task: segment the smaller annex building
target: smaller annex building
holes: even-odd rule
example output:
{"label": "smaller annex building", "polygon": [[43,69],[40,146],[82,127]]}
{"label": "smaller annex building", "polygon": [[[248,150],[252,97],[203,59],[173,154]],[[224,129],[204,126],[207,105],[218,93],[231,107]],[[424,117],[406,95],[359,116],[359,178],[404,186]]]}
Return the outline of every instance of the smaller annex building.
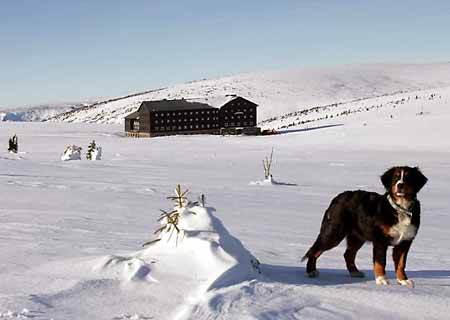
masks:
{"label": "smaller annex building", "polygon": [[220,97],[199,99],[185,99],[146,101],[142,102],[138,110],[125,117],[125,129],[127,136],[138,137],[150,137],[180,134],[238,134],[242,133],[253,134],[259,133],[259,128],[256,127],[257,115],[257,104],[236,95],[228,95],[221,98]]}

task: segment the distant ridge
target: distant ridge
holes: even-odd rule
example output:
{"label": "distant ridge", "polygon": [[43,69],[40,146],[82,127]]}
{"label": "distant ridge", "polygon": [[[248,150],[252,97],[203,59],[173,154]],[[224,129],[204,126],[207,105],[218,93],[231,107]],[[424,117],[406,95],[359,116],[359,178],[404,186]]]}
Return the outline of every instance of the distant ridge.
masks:
{"label": "distant ridge", "polygon": [[374,64],[344,65],[332,67],[314,68],[297,68],[273,71],[248,73],[214,79],[199,80],[164,88],[155,89],[97,102],[58,114],[50,118],[49,121],[60,122],[113,123],[122,123],[125,116],[137,109],[142,101],[148,100],[171,99],[196,99],[200,98],[212,100],[231,94],[240,95],[258,104],[258,121],[263,121],[271,118],[320,106],[346,102],[362,98],[367,99],[402,92],[425,90],[450,86],[450,63],[433,63],[431,64]]}

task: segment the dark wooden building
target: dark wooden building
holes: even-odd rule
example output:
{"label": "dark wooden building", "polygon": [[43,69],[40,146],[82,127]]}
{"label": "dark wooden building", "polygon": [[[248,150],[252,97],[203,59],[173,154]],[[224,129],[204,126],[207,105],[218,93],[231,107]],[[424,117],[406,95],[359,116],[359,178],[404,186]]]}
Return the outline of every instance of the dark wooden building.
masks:
{"label": "dark wooden building", "polygon": [[178,100],[170,100],[144,101],[136,112],[129,115],[125,118],[125,129],[128,136],[145,137],[149,137],[179,134],[217,134],[220,132],[219,119],[219,109],[213,107],[204,103],[192,102],[182,99]]}
{"label": "dark wooden building", "polygon": [[141,137],[150,137],[179,134],[254,134],[259,133],[259,128],[256,127],[257,115],[256,109],[258,105],[248,100],[234,95],[230,95],[219,99],[199,99],[185,100],[185,99],[173,100],[143,101],[137,111],[125,117],[125,131],[128,136]]}
{"label": "dark wooden building", "polygon": [[220,114],[219,118],[222,134],[241,134],[239,133],[256,134],[260,132],[256,126],[257,124],[257,109],[258,105],[246,99],[239,96],[231,95],[229,101],[228,101],[220,107]]}

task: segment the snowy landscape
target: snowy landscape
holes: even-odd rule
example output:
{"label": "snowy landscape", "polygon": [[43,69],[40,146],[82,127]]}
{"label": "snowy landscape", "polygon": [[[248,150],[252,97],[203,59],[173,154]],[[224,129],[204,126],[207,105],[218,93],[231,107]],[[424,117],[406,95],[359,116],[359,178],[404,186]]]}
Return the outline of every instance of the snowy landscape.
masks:
{"label": "snowy landscape", "polygon": [[[32,119],[46,122],[0,121],[0,198],[2,205],[0,209],[0,319],[350,319],[447,319],[450,308],[450,224],[448,195],[450,191],[450,63],[416,65],[361,65],[254,73],[194,82],[57,111]],[[305,278],[305,266],[300,260],[317,235],[324,212],[332,198],[342,191],[360,189],[384,193],[379,176],[393,165],[419,166],[430,181],[418,195],[422,205],[422,224],[408,257],[407,274],[416,283],[414,288],[396,285],[392,259],[388,259],[389,286],[376,286],[372,270],[372,247],[368,242],[358,254],[357,263],[367,277],[359,279],[349,277],[343,257],[344,244],[324,254],[318,264],[320,278]],[[238,94],[259,104],[258,118],[261,128],[277,130],[280,134],[267,136],[223,136],[207,135],[175,136],[141,139],[124,137],[123,117],[137,109],[143,100],[186,98],[213,102],[228,94]],[[265,182],[262,161],[270,154],[273,147],[272,182]],[[73,145],[81,147],[81,160],[62,161],[63,152]],[[86,152],[93,139],[101,149],[101,160],[87,161]],[[7,140],[15,134],[19,137],[18,154],[7,153]],[[189,190],[181,206],[171,198],[178,183],[182,191]],[[178,228],[157,230],[174,222],[160,210],[178,213]]]}

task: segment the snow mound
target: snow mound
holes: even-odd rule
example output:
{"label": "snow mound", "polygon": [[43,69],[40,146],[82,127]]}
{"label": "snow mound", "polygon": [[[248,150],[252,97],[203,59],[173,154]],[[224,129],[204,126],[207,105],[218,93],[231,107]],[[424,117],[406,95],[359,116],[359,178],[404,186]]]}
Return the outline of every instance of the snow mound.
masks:
{"label": "snow mound", "polygon": [[288,186],[297,186],[297,184],[281,182],[275,181],[271,175],[270,177],[265,179],[261,181],[252,181],[248,184],[254,186],[273,186],[277,185]]}
{"label": "snow mound", "polygon": [[62,162],[63,161],[76,160],[81,160],[81,152],[82,148],[75,145],[73,145],[67,147],[61,157]]}
{"label": "snow mound", "polygon": [[[129,256],[123,256],[111,255],[100,260],[94,267],[95,271],[115,274],[124,282],[136,281],[155,282],[161,282],[165,279],[172,279],[168,283],[172,283],[174,278],[187,279],[194,276],[200,286],[200,292],[205,292],[216,288],[225,287],[246,280],[256,278],[260,272],[259,262],[243,245],[239,240],[230,234],[219,219],[214,215],[215,209],[198,205],[190,205],[179,210],[180,215],[178,227],[179,232],[173,228],[169,231],[162,231],[160,239],[154,242],[146,248]],[[179,287],[184,283],[178,282]]]}

